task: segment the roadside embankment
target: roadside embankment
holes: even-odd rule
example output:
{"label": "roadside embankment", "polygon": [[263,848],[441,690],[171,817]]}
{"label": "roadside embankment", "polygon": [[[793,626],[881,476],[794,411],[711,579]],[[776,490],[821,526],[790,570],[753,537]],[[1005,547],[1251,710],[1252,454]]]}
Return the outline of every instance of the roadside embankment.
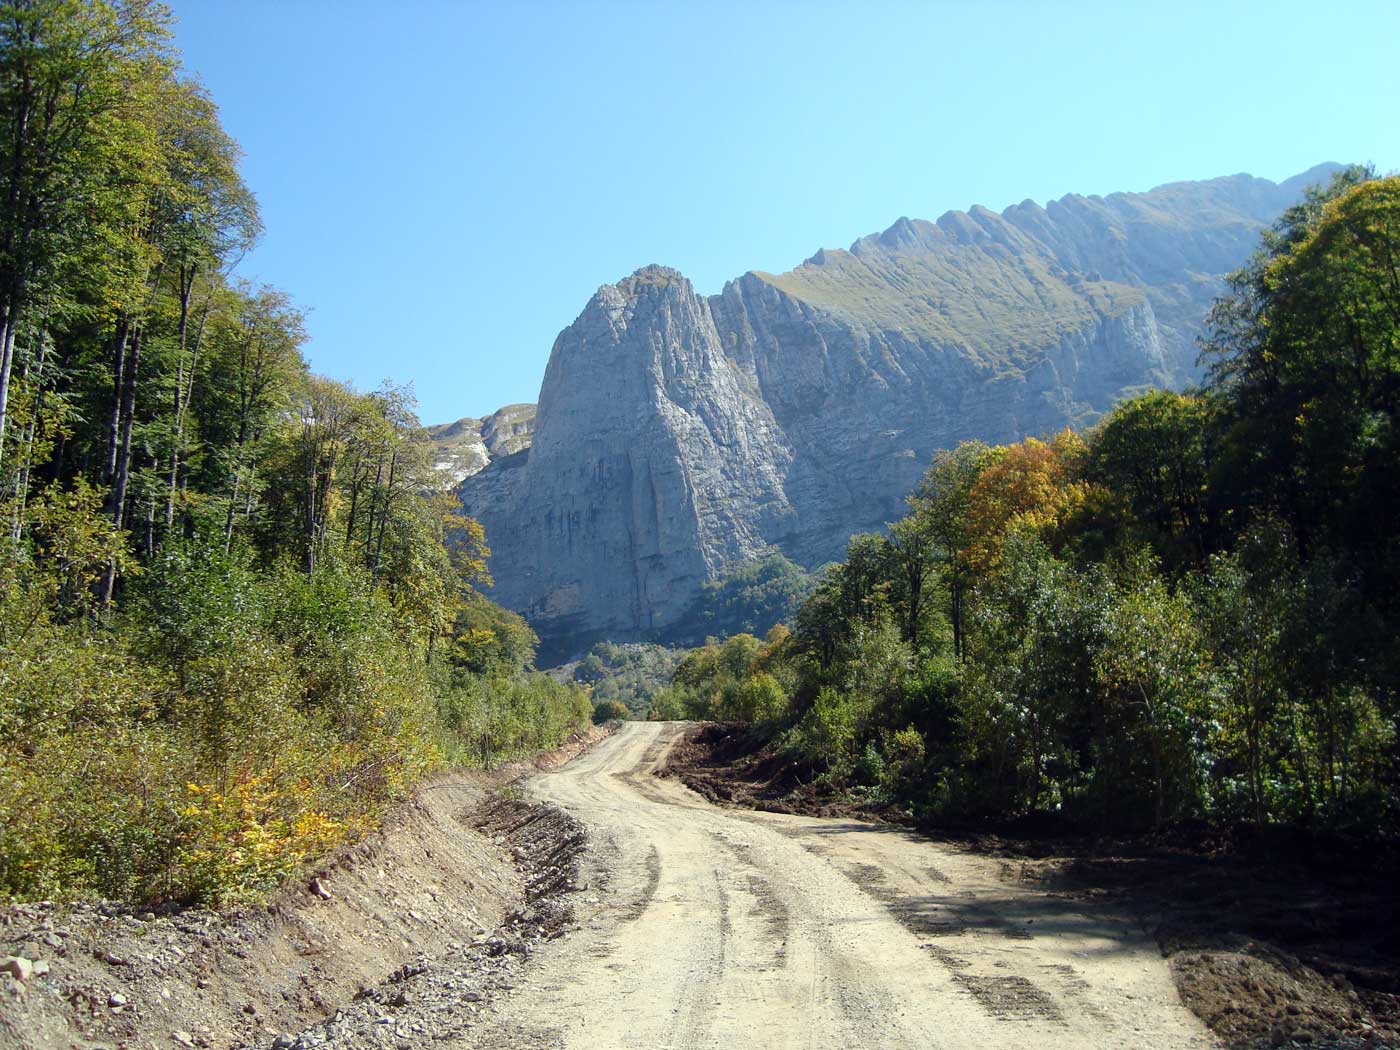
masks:
{"label": "roadside embankment", "polygon": [[[263,905],[228,911],[193,909],[146,912],[108,903],[12,905],[0,912],[0,1047],[31,1050],[53,1047],[287,1047],[325,1042],[327,1019],[402,1027],[408,1040],[413,1022],[394,1017],[410,1004],[409,981],[434,971],[455,985],[454,995],[484,1010],[505,966],[566,920],[552,896],[570,884],[573,860],[583,843],[582,831],[559,810],[510,801],[510,785],[534,770],[556,768],[607,734],[595,726],[558,749],[491,773],[456,771],[433,778],[392,811],[380,829],[289,881]],[[354,1045],[348,1028],[337,1045]]]}

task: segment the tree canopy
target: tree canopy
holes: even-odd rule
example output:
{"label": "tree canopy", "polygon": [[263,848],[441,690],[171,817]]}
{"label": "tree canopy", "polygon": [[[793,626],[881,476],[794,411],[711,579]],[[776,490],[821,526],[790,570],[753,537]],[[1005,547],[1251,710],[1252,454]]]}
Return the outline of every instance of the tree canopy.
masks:
{"label": "tree canopy", "polygon": [[412,389],[388,382],[368,392],[309,373],[303,317],[289,293],[237,280],[232,271],[262,230],[255,199],[239,174],[239,153],[206,89],[184,73],[170,41],[170,11],[152,0],[12,0],[0,3],[0,731],[0,897],[97,893],[140,900],[218,900],[255,895],[318,854],[370,827],[381,807],[428,771],[450,760],[480,763],[556,743],[593,713],[585,689],[530,674],[537,640],[524,621],[482,597],[488,551],[481,525],[461,515],[416,418]]}
{"label": "tree canopy", "polygon": [[1156,826],[1192,816],[1377,835],[1399,832],[1397,725],[1400,720],[1400,459],[1395,426],[1400,354],[1400,179],[1352,168],[1286,213],[1210,315],[1208,387],[1187,393],[1152,391],[1125,401],[1090,430],[994,447],[969,442],[936,457],[903,518],[881,535],[858,535],[792,618],[793,633],[761,643],[741,636],[697,650],[680,663],[668,700],[670,713],[755,720],[792,756],[819,771],[829,789],[903,807],[929,820],[965,820],[1049,812],[1096,827]]}

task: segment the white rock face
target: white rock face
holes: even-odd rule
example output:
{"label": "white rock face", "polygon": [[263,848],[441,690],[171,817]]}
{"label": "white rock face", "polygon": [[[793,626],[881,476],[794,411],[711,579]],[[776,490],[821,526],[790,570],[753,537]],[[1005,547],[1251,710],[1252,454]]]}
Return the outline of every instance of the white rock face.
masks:
{"label": "white rock face", "polygon": [[1145,194],[1063,198],[1043,209],[1029,202],[996,214],[985,209],[948,213],[936,223],[905,220],[842,251],[824,250],[787,275],[748,273],[706,300],[676,271],[652,266],[598,292],[554,344],[531,434],[525,406],[511,406],[516,420],[455,423],[486,450],[463,442],[462,503],[486,528],[497,600],[524,614],[556,653],[604,636],[619,641],[682,634],[701,585],[743,561],[776,549],[808,567],[842,556],[848,536],[894,521],[935,453],[972,437],[999,443],[1091,423],[1122,398],[1150,386],[1181,386],[1197,378],[1195,341],[1224,274],[1247,261],[1262,228],[1327,172],[1325,166],[1279,185],[1246,176],[1164,186]]}

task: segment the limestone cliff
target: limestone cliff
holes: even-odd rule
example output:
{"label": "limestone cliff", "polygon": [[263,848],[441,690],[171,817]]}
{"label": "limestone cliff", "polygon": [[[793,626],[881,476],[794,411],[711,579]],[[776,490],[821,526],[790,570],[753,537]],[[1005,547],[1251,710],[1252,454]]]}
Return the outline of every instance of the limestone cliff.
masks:
{"label": "limestone cliff", "polygon": [[680,633],[701,585],[744,560],[776,548],[809,567],[841,555],[848,536],[894,519],[935,452],[970,437],[999,442],[1091,423],[1121,398],[1148,386],[1181,386],[1196,378],[1195,339],[1225,273],[1246,261],[1264,227],[1328,171],[1326,166],[1279,184],[1243,175],[1102,198],[1069,196],[1042,208],[1027,201],[998,214],[979,207],[928,222],[906,219],[843,250],[823,250],[786,275],[749,272],[706,300],[676,271],[650,266],[599,292],[556,341],[543,383],[533,435],[464,479],[459,489],[466,511],[482,520],[493,551],[494,597],[524,614],[556,650],[592,638],[633,639]]}
{"label": "limestone cliff", "polygon": [[790,454],[768,408],[722,349],[708,305],[676,271],[651,266],[618,283],[601,288],[576,321],[557,339],[543,383],[534,438],[529,450],[501,461],[461,486],[464,509],[487,525],[498,600],[524,613],[541,633],[625,637],[658,632],[683,616],[700,582],[765,549],[770,535],[788,528],[793,514],[782,489]]}

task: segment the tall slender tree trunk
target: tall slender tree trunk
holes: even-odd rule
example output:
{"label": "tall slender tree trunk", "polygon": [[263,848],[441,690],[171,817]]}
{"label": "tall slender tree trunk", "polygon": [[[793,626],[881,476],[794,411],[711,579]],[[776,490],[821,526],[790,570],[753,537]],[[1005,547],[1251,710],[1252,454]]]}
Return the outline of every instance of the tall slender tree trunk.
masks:
{"label": "tall slender tree trunk", "polygon": [[[120,446],[115,465],[115,477],[111,493],[111,515],[114,525],[120,530],[124,525],[130,471],[131,441],[134,418],[135,396],[139,365],[141,334],[139,328],[132,332],[119,401],[120,425]],[[100,597],[100,608],[105,611],[110,606],[115,584],[115,561],[109,561],[102,583]]]}
{"label": "tall slender tree trunk", "polygon": [[376,458],[376,464],[375,477],[370,490],[366,512],[367,523],[366,528],[366,541],[363,553],[363,562],[366,568],[372,568],[372,551],[374,544],[377,516],[374,511],[381,494],[381,483],[383,476],[383,458]]}
{"label": "tall slender tree trunk", "polygon": [[1298,714],[1296,702],[1289,702],[1289,728],[1290,742],[1295,758],[1295,773],[1298,777],[1303,794],[1307,823],[1312,824],[1314,820],[1317,800],[1315,794],[1312,762],[1303,741],[1303,734],[1298,727]]}
{"label": "tall slender tree trunk", "polygon": [[67,450],[67,441],[65,432],[60,428],[54,436],[54,446],[50,461],[49,471],[47,475],[51,481],[57,482],[61,477]]}
{"label": "tall slender tree trunk", "polygon": [[27,197],[24,206],[19,201],[20,170],[23,163],[23,136],[25,121],[23,115],[18,125],[10,192],[5,206],[12,215],[17,207],[28,206],[29,216],[18,239],[7,227],[2,257],[9,263],[8,285],[4,301],[0,305],[0,465],[3,465],[4,439],[8,417],[9,392],[13,367],[15,343],[28,289],[25,275],[28,271],[24,262],[34,227],[32,194]]}
{"label": "tall slender tree trunk", "polygon": [[0,325],[0,466],[4,461],[4,441],[8,416],[8,406],[17,326],[16,311],[16,303],[12,295]]}
{"label": "tall slender tree trunk", "polygon": [[15,510],[12,532],[12,541],[17,543],[20,539],[29,490],[38,415],[43,406],[43,392],[44,370],[47,353],[47,340],[41,332],[35,364],[35,375],[39,388],[32,413],[21,442],[21,452],[20,467],[15,486]]}
{"label": "tall slender tree trunk", "polygon": [[362,453],[357,452],[355,463],[352,469],[352,476],[353,480],[350,489],[350,502],[345,533],[345,546],[347,551],[352,548],[359,504],[359,498],[363,487],[364,479],[362,472]]}
{"label": "tall slender tree trunk", "polygon": [[382,504],[378,537],[376,546],[373,570],[373,575],[377,578],[381,570],[384,539],[391,505],[392,489],[395,478],[397,458],[396,449],[391,455],[388,479]]}
{"label": "tall slender tree trunk", "polygon": [[1154,828],[1160,830],[1165,818],[1165,775],[1161,744],[1158,735],[1158,723],[1156,709],[1145,686],[1140,680],[1137,684],[1147,718],[1155,791]]}
{"label": "tall slender tree trunk", "polygon": [[306,493],[305,503],[306,547],[306,569],[308,576],[314,574],[316,562],[316,514],[318,506],[316,476],[316,465],[319,454],[317,443],[307,438],[306,471],[305,477]]}
{"label": "tall slender tree trunk", "polygon": [[0,303],[0,464],[3,464],[4,439],[8,417],[8,401],[17,331],[29,297],[29,277],[34,273],[30,241],[38,227],[41,208],[35,177],[43,178],[42,163],[36,165],[30,154],[45,156],[51,144],[51,134],[58,104],[58,93],[50,88],[47,92],[35,82],[35,70],[23,60],[10,74],[13,131],[6,157],[9,174],[0,241],[0,257],[5,263],[5,297]]}
{"label": "tall slender tree trunk", "polygon": [[1030,743],[1032,755],[1032,784],[1029,810],[1033,813],[1037,810],[1042,787],[1042,756],[1041,735],[1042,727],[1039,717],[1033,715],[1031,719],[1032,730]]}
{"label": "tall slender tree trunk", "polygon": [[173,524],[175,497],[178,483],[182,429],[182,408],[185,378],[184,373],[185,366],[183,344],[177,358],[177,372],[174,393],[173,415],[174,423],[169,460],[168,481],[164,515],[167,529]]}
{"label": "tall slender tree trunk", "polygon": [[224,534],[224,549],[226,554],[230,551],[241,476],[241,462],[235,466],[233,487],[229,499]]}
{"label": "tall slender tree trunk", "polygon": [[251,521],[255,506],[255,500],[257,492],[256,483],[256,465],[252,464],[248,468],[246,481],[243,487],[243,511],[245,523]]}
{"label": "tall slender tree trunk", "polygon": [[950,586],[951,600],[953,643],[955,661],[961,663],[963,656],[962,609],[962,585],[955,580]]}
{"label": "tall slender tree trunk", "polygon": [[144,538],[145,550],[147,557],[154,553],[155,547],[154,535],[155,509],[154,497],[147,497],[146,508]]}
{"label": "tall slender tree trunk", "polygon": [[187,273],[182,269],[180,277],[180,314],[178,326],[178,361],[174,405],[174,428],[169,466],[167,495],[164,513],[166,528],[172,528],[182,460],[185,418],[192,397],[197,374],[200,346],[213,292],[212,280],[209,294],[205,299],[200,320],[193,339],[193,345],[189,347],[188,378],[186,378],[186,357],[190,303],[198,269],[192,266]]}
{"label": "tall slender tree trunk", "polygon": [[1248,772],[1250,784],[1252,805],[1256,826],[1262,827],[1265,822],[1265,810],[1262,769],[1262,753],[1261,730],[1256,700],[1251,697],[1250,710],[1250,723],[1246,732]]}
{"label": "tall slender tree trunk", "polygon": [[123,313],[117,321],[113,342],[113,394],[107,427],[106,458],[103,474],[104,480],[110,483],[115,476],[119,451],[119,437],[124,377],[126,370],[126,353],[130,330],[129,318]]}
{"label": "tall slender tree trunk", "polygon": [[119,449],[115,465],[115,476],[112,498],[112,517],[114,525],[120,529],[124,525],[130,473],[132,435],[142,333],[137,329],[132,335],[126,359],[126,367],[120,399],[120,436]]}

